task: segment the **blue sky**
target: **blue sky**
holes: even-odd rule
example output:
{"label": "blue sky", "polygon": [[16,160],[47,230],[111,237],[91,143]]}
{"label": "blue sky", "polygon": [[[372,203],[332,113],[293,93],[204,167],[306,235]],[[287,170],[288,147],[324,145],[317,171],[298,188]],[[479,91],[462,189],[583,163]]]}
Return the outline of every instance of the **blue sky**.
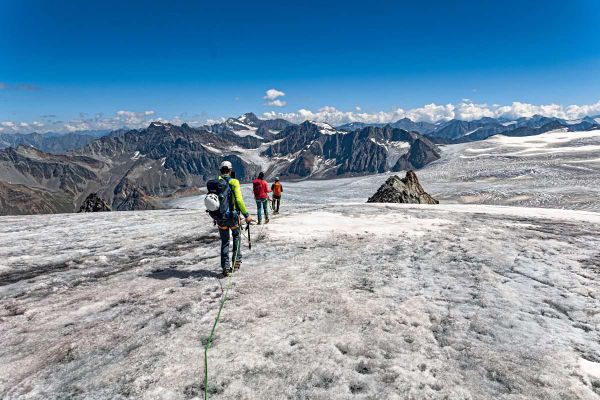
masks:
{"label": "blue sky", "polygon": [[[426,104],[446,105],[473,104],[485,108],[517,102],[533,105],[580,105],[600,106],[600,1],[542,1],[346,1],[241,1],[62,1],[0,0],[0,121],[30,124],[34,120],[49,126],[56,122],[112,119],[119,110],[138,116],[146,110],[148,118],[200,121],[252,111],[260,115],[268,111],[295,119],[302,108],[320,117],[318,110],[329,105],[340,112],[369,115],[422,108]],[[264,93],[271,87],[285,93],[271,106]],[[130,121],[124,117],[115,123]]]}

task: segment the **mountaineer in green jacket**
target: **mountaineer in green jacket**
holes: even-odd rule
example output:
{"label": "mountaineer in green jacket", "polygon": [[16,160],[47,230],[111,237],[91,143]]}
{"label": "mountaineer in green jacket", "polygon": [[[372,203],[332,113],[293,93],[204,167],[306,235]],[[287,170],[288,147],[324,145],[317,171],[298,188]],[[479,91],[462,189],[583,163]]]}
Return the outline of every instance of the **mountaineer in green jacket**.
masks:
{"label": "mountaineer in green jacket", "polygon": [[[245,219],[246,223],[250,223],[253,219],[248,212],[243,200],[240,184],[238,180],[231,177],[232,171],[232,164],[228,161],[223,161],[220,166],[220,171],[221,175],[215,180],[207,182],[208,194],[205,200],[205,204],[209,213],[218,226],[221,240],[221,267],[225,276],[240,267],[242,258],[241,245],[241,214]],[[233,242],[232,267],[229,258],[230,236],[233,236]]]}

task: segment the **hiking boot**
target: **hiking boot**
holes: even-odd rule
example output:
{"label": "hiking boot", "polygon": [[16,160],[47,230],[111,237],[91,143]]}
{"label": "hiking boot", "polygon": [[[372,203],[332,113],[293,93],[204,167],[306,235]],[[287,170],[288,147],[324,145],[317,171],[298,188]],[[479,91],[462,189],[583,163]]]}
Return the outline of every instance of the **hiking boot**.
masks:
{"label": "hiking boot", "polygon": [[240,261],[236,261],[234,264],[234,268],[233,266],[234,271],[237,270],[239,270],[241,266],[242,262]]}
{"label": "hiking boot", "polygon": [[259,220],[257,223],[257,225],[261,225],[262,222]]}
{"label": "hiking boot", "polygon": [[222,277],[224,278],[231,274],[233,271],[233,269],[229,267],[224,269],[223,269],[222,273]]}
{"label": "hiking boot", "polygon": [[270,220],[271,219],[267,218],[266,217],[265,224],[268,224]]}

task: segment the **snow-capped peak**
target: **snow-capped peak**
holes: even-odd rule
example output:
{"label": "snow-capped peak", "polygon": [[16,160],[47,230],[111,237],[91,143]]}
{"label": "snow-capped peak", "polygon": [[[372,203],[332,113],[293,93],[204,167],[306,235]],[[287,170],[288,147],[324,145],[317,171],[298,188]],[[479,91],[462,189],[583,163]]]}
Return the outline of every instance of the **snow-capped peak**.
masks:
{"label": "snow-capped peak", "polygon": [[312,121],[309,121],[310,123],[319,127],[322,134],[333,135],[337,133],[346,133],[344,132],[338,131],[328,123]]}
{"label": "snow-capped peak", "polygon": [[168,128],[172,126],[170,123],[159,121],[153,121],[150,123],[150,127],[154,126],[155,127],[164,127]]}
{"label": "snow-capped peak", "polygon": [[237,118],[238,121],[245,124],[252,124],[257,122],[258,120],[258,118],[254,113],[250,112],[248,113],[246,113]]}

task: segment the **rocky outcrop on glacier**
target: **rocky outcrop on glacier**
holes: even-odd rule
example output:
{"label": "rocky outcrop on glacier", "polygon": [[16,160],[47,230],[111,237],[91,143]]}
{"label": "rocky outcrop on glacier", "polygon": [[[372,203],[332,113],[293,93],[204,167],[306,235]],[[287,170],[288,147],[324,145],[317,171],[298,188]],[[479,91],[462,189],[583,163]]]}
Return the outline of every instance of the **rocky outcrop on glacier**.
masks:
{"label": "rocky outcrop on glacier", "polygon": [[90,193],[84,201],[80,208],[78,212],[105,212],[112,211],[110,207],[103,199],[99,197],[97,193]]}
{"label": "rocky outcrop on glacier", "polygon": [[422,188],[414,171],[410,170],[406,174],[405,178],[401,178],[396,175],[391,176],[377,191],[374,195],[367,200],[368,203],[405,203],[428,204],[439,204],[439,201],[435,199],[431,196]]}

